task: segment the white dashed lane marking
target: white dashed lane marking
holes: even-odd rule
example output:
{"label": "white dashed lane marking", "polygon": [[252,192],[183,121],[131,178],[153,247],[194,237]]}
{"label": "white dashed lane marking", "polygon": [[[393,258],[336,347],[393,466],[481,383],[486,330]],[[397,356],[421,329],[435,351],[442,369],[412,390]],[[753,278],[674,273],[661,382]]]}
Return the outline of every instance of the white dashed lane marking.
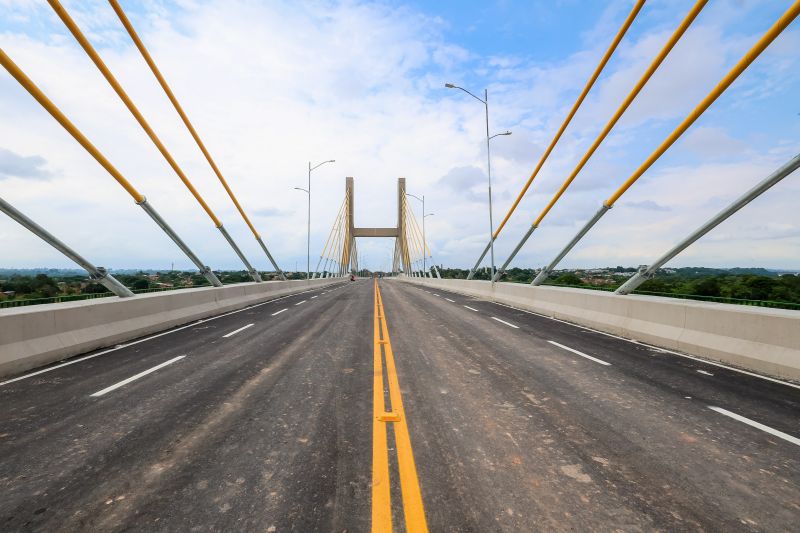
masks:
{"label": "white dashed lane marking", "polygon": [[496,317],[492,316],[491,318],[494,320],[504,324],[515,329],[519,329],[519,327],[515,325],[505,321]]}
{"label": "white dashed lane marking", "polygon": [[611,364],[607,362],[602,360],[586,354],[551,340],[548,340],[549,343],[562,349],[570,352],[590,360],[595,362],[606,366],[610,366]]}
{"label": "white dashed lane marking", "polygon": [[794,444],[800,446],[800,439],[798,438],[765,425],[724,409],[716,406],[708,406],[708,408],[733,419],[770,434]]}
{"label": "white dashed lane marking", "polygon": [[168,365],[169,365],[186,357],[185,355],[181,355],[135,375],[128,378],[106,388],[92,394],[90,395],[93,397],[98,397],[117,389],[129,383],[139,379]]}
{"label": "white dashed lane marking", "polygon": [[255,323],[251,323],[246,325],[228,333],[224,335],[223,334],[223,338],[228,338],[240,332],[253,326],[254,324]]}

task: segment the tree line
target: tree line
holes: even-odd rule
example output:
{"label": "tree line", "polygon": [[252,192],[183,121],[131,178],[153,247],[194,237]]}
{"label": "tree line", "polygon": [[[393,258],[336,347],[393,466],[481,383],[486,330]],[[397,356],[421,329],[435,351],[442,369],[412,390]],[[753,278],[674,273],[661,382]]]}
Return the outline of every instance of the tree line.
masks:
{"label": "tree line", "polygon": [[[660,270],[654,278],[645,282],[638,288],[637,292],[649,292],[669,294],[793,303],[800,304],[800,276],[790,273],[776,272],[761,268],[747,268],[718,269],[695,267]],[[545,283],[551,285],[589,287],[614,290],[626,281],[638,269],[630,267],[613,267],[602,269],[576,269],[556,271]],[[531,283],[538,271],[534,269],[513,268],[508,270],[502,278],[504,282]],[[463,279],[467,277],[469,270],[439,267],[442,278]],[[473,279],[489,280],[489,269],[482,268],[477,271]]]}

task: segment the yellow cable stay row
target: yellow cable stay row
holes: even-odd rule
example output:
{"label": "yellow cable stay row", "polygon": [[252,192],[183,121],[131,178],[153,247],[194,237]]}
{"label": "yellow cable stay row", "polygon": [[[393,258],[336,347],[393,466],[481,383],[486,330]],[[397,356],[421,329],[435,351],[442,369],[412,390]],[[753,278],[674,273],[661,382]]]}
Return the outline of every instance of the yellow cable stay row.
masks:
{"label": "yellow cable stay row", "polygon": [[494,232],[471,271],[469,277],[471,278],[480,263],[514,212],[563,134],[578,110],[630,27],[645,4],[645,0],[637,0],[632,9],[620,28],[578,97],[528,179],[507,213]]}
{"label": "yellow cable stay row", "polygon": [[784,13],[730,70],[723,78],[700,102],[688,115],[612,195],[604,201],[601,207],[564,248],[534,279],[533,284],[540,285],[549,275],[555,267],[567,254],[613,206],[618,199],[651,167],[732,84],[755,60],[800,14],[800,0],[796,0]]}
{"label": "yellow cable stay row", "polygon": [[50,5],[116,93],[167,162],[203,209],[243,263],[256,283],[261,281],[260,275],[252,266],[210,207],[185,174],[118,81],[67,11],[58,0],[47,0]]}
{"label": "yellow cable stay row", "polygon": [[654,74],[706,5],[709,0],[698,0],[673,33],[609,120],[579,162],[528,229],[512,252],[499,269],[495,276],[495,280],[499,278],[546,216],[585,166],[619,120]]}
{"label": "yellow cable stay row", "polygon": [[257,241],[280,276],[285,280],[285,277],[267,248],[260,235],[251,222],[234,193],[196,131],[153,59],[117,0],[109,0],[109,3],[155,77],[186,127],[223,187]]}

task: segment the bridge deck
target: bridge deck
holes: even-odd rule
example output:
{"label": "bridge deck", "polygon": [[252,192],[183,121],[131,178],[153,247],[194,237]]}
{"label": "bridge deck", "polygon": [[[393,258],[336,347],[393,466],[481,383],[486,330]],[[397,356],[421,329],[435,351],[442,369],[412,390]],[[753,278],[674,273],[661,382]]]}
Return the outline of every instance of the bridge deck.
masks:
{"label": "bridge deck", "polygon": [[[684,358],[638,344],[491,303],[384,280],[380,287],[427,526],[433,531],[636,530],[792,530],[800,517],[800,446],[785,437],[797,436],[800,389]],[[364,280],[284,298],[210,320],[0,387],[0,529],[52,531],[136,530],[141,531],[368,531],[371,526],[373,465],[374,294],[372,281]],[[404,494],[400,492],[394,422],[386,421],[393,522],[402,531]]]}

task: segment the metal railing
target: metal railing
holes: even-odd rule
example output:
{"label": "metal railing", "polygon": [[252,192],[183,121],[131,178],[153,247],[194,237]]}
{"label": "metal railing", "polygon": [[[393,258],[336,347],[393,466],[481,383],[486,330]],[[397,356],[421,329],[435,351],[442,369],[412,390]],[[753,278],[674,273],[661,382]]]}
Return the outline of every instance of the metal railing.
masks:
{"label": "metal railing", "polygon": [[[798,303],[763,300],[746,299],[718,296],[711,296],[664,292],[637,290],[633,294],[664,297],[680,299],[703,301],[730,304],[785,309],[800,310],[800,304]],[[545,286],[552,286],[596,290],[610,292],[615,291],[616,287],[611,286],[572,285],[568,284],[546,283]]]}
{"label": "metal railing", "polygon": [[[36,305],[86,300],[116,296],[112,293],[107,291],[102,293],[70,294],[44,298],[28,298],[0,300],[0,309]],[[212,286],[209,284],[198,284],[198,285],[174,287],[162,287],[142,289],[132,289],[133,293],[138,294],[159,292]]]}
{"label": "metal railing", "polygon": [[62,295],[54,297],[40,298],[14,299],[4,300],[0,301],[0,309],[5,308],[19,307],[31,305],[75,301],[99,298],[115,296],[112,292],[105,293],[96,293],[76,294]]}

